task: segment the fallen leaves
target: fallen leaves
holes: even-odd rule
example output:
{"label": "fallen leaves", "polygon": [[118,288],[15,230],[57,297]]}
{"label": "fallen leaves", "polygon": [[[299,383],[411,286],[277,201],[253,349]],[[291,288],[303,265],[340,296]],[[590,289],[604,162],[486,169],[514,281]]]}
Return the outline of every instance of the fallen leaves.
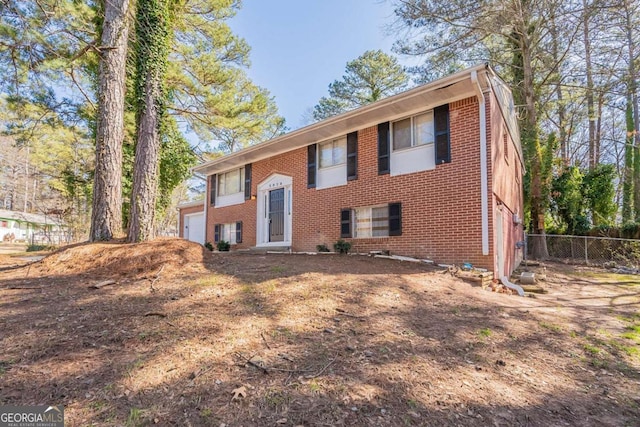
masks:
{"label": "fallen leaves", "polygon": [[247,390],[245,386],[242,386],[237,388],[232,391],[233,395],[232,400],[239,400],[247,397]]}

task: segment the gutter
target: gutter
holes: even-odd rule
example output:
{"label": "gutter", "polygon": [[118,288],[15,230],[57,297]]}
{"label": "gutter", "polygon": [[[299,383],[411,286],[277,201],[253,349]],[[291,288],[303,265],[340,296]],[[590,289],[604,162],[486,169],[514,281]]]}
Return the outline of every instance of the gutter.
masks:
{"label": "gutter", "polygon": [[478,79],[477,70],[471,70],[471,81],[475,84],[476,92],[479,102],[480,138],[480,155],[481,177],[480,181],[481,189],[481,218],[482,240],[482,255],[489,255],[489,236],[488,213],[488,182],[487,159],[487,143],[486,120],[486,101],[480,83]]}

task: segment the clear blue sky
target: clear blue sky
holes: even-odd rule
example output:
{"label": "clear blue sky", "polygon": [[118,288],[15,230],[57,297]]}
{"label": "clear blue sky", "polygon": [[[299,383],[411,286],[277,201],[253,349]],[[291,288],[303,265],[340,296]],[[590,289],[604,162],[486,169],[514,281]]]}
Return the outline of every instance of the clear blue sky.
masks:
{"label": "clear blue sky", "polygon": [[392,6],[389,1],[373,0],[244,0],[240,11],[229,23],[234,33],[244,38],[251,47],[249,75],[255,83],[269,90],[278,105],[280,114],[286,118],[288,127],[292,129],[300,127],[304,113],[314,106],[321,97],[327,94],[328,84],[343,76],[346,63],[358,57],[367,50],[381,49],[389,54],[395,38],[387,34],[386,27],[394,21]]}

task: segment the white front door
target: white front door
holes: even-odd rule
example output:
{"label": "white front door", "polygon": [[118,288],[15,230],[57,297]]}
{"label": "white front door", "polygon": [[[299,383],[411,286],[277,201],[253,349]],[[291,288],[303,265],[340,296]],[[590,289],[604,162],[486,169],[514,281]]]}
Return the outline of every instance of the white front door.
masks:
{"label": "white front door", "polygon": [[257,228],[256,245],[265,247],[272,246],[291,246],[292,238],[292,178],[288,176],[278,174],[274,174],[258,185],[257,222]]}

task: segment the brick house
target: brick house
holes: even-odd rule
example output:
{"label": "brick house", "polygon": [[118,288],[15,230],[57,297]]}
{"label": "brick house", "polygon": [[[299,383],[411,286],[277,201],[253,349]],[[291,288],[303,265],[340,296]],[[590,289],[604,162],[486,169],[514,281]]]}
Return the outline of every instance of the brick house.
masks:
{"label": "brick house", "polygon": [[318,244],[330,247],[340,238],[351,242],[353,252],[384,250],[395,254],[430,259],[438,263],[469,263],[495,271],[496,276],[509,275],[522,259],[522,185],[523,161],[515,110],[510,90],[488,65],[481,65],[452,75],[197,166],[194,171],[207,176],[207,199],[200,208],[204,216],[205,242],[229,241],[233,249],[287,247],[295,251],[315,251]]}

